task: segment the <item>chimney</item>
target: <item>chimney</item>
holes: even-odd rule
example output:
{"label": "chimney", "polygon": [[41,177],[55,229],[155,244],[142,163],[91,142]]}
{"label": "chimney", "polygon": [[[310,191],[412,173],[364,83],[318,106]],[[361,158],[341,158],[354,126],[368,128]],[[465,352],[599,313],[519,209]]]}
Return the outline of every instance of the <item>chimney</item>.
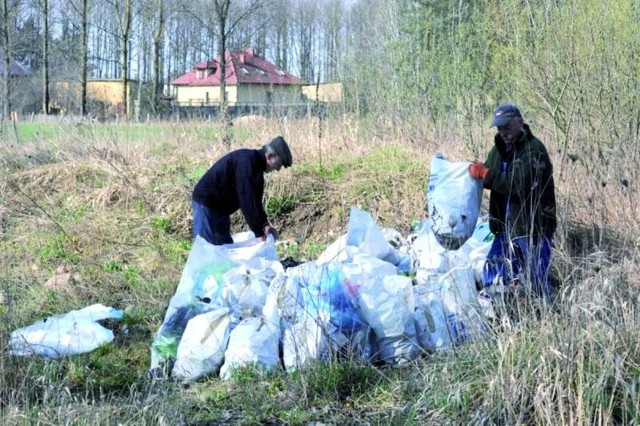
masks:
{"label": "chimney", "polygon": [[246,49],[245,48],[245,53],[251,57],[256,56],[256,52],[254,48],[250,47]]}

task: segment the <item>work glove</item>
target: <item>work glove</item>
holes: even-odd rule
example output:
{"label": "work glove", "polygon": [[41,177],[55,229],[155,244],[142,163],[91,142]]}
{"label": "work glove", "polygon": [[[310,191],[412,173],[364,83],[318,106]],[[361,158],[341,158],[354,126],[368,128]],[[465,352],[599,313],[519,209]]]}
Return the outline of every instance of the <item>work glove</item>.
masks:
{"label": "work glove", "polygon": [[485,179],[489,172],[489,168],[488,168],[481,162],[477,160],[474,160],[469,166],[469,171],[472,177],[476,179]]}

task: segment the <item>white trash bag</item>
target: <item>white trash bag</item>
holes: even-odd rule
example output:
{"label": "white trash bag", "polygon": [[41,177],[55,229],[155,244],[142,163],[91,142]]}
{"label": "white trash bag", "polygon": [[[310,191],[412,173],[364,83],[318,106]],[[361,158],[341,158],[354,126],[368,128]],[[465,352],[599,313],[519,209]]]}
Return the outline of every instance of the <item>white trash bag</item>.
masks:
{"label": "white trash bag", "polygon": [[70,311],[69,313],[49,317],[32,325],[15,330],[11,334],[9,342],[9,353],[13,355],[28,356],[37,355],[52,358],[56,358],[90,352],[105,344],[112,342],[114,338],[113,332],[96,322],[108,318],[120,320],[123,316],[123,311],[99,304],[95,304],[82,309]]}
{"label": "white trash bag", "polygon": [[231,331],[227,348],[224,355],[224,362],[221,367],[220,372],[220,377],[225,380],[230,380],[233,370],[244,367],[252,366],[264,370],[272,370],[278,367],[280,362],[279,353],[279,344],[281,332],[279,324],[273,324],[264,318],[254,317],[244,319]]}
{"label": "white trash bag", "polygon": [[261,316],[245,318],[231,331],[227,347],[224,356],[224,362],[220,369],[220,377],[224,380],[230,380],[234,369],[251,366],[264,371],[275,370],[280,364],[279,347],[282,335],[280,315],[278,311],[277,294],[271,292],[267,298]]}
{"label": "white trash bag", "polygon": [[427,284],[438,280],[440,275],[447,272],[449,268],[448,250],[440,245],[430,225],[430,221],[426,221],[426,225],[421,228],[412,244],[412,249],[417,254],[416,277],[416,282],[420,284]]}
{"label": "white trash bag", "polygon": [[351,208],[348,226],[347,233],[329,245],[316,261],[319,264],[346,262],[351,261],[357,254],[364,254],[372,256],[390,263],[404,270],[399,272],[410,272],[407,270],[411,266],[410,259],[406,259],[398,250],[387,241],[385,234],[374,220],[371,214],[357,207]]}
{"label": "white trash bag", "polygon": [[216,310],[197,315],[188,322],[177,349],[177,356],[171,373],[173,377],[186,382],[195,380],[209,373],[215,373],[221,366],[231,330],[237,321],[230,312],[229,308],[220,308]]}
{"label": "white trash bag", "polygon": [[379,359],[390,364],[401,364],[416,358],[421,353],[416,333],[415,320],[415,305],[411,279],[408,277],[397,275],[376,276],[372,281],[363,284],[359,290],[360,307],[363,316],[375,333]]}
{"label": "white trash bag", "polygon": [[433,232],[441,245],[450,250],[456,250],[471,236],[474,231],[480,211],[482,196],[482,181],[471,177],[468,169],[470,162],[450,162],[443,154],[438,153],[432,159],[427,191],[427,212]]}
{"label": "white trash bag", "polygon": [[451,338],[447,321],[447,312],[442,300],[442,285],[438,282],[425,285],[416,285],[413,287],[416,306],[416,323],[417,337],[421,347],[430,352],[449,349],[453,347],[453,343]]}
{"label": "white trash bag", "polygon": [[486,318],[481,314],[482,310],[479,303],[474,274],[472,266],[470,264],[463,266],[456,266],[443,276],[440,282],[442,293],[442,301],[447,313],[447,320],[451,337],[456,344],[477,340],[485,340],[490,337],[490,330]]}
{"label": "white trash bag", "polygon": [[290,372],[308,366],[317,361],[321,361],[326,359],[330,356],[333,346],[332,341],[333,327],[328,320],[319,320],[308,315],[296,323],[285,325],[282,346],[283,344],[283,362],[286,370]]}
{"label": "white trash bag", "polygon": [[155,335],[151,347],[151,356],[150,373],[155,374],[166,374],[165,367],[175,360],[177,348],[188,321],[197,315],[223,307],[235,306],[237,300],[229,300],[231,293],[224,283],[224,275],[233,269],[243,266],[247,270],[263,269],[278,259],[273,238],[270,234],[264,242],[259,238],[246,239],[248,235],[238,238],[244,241],[219,246],[211,244],[201,237],[196,236],[187,260],[183,269],[178,286],[170,301],[162,324]]}

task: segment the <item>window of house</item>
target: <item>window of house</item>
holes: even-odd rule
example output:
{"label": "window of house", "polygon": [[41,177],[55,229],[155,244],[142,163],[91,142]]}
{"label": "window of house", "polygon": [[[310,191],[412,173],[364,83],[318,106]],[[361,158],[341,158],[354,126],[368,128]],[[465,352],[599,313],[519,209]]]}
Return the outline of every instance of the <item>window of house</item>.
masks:
{"label": "window of house", "polygon": [[266,75],[265,71],[261,69],[257,68],[256,67],[257,72],[262,75]]}
{"label": "window of house", "polygon": [[267,91],[266,94],[266,102],[268,103],[272,103],[273,101],[273,92],[269,91]]}

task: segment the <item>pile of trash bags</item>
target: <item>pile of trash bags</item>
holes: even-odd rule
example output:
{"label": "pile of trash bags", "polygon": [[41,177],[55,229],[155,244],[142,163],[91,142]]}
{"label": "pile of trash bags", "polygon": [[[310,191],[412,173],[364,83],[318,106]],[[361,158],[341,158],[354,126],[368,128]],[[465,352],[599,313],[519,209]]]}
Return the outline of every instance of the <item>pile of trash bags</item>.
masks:
{"label": "pile of trash bags", "polygon": [[[152,342],[150,372],[155,375],[189,382],[211,373],[228,380],[236,368],[250,366],[268,370],[281,367],[293,371],[313,363],[345,356],[375,363],[402,364],[429,352],[446,351],[466,342],[490,337],[487,319],[492,316],[491,304],[477,289],[482,280],[484,263],[493,238],[486,221],[478,221],[482,188],[480,182],[470,177],[467,163],[451,162],[439,153],[432,160],[427,192],[429,219],[418,223],[407,238],[394,229],[379,227],[368,212],[354,207],[350,213],[347,232],[330,244],[317,259],[285,268],[279,260],[272,236],[263,241],[248,233],[234,235],[234,244],[216,246],[196,237],[175,292]],[[51,317],[12,332],[9,352],[16,355],[40,355],[53,358],[87,352],[113,340],[113,333],[97,322],[104,319],[122,319],[123,311],[97,304],[68,314]]]}
{"label": "pile of trash bags", "polygon": [[151,373],[189,382],[207,374],[217,374],[224,379],[230,379],[233,369],[249,365],[267,370],[282,367],[289,371],[342,354],[377,363],[402,364],[428,352],[447,350],[468,341],[487,338],[489,331],[476,287],[492,239],[486,222],[480,222],[458,250],[449,250],[440,245],[429,221],[421,222],[419,230],[406,239],[396,230],[380,228],[366,211],[354,207],[350,214],[347,233],[328,246],[318,259],[284,269],[279,261],[273,239],[262,240],[251,238],[230,245],[214,246],[197,236],[187,261],[177,289],[169,304],[163,323],[155,335],[151,348]]}

